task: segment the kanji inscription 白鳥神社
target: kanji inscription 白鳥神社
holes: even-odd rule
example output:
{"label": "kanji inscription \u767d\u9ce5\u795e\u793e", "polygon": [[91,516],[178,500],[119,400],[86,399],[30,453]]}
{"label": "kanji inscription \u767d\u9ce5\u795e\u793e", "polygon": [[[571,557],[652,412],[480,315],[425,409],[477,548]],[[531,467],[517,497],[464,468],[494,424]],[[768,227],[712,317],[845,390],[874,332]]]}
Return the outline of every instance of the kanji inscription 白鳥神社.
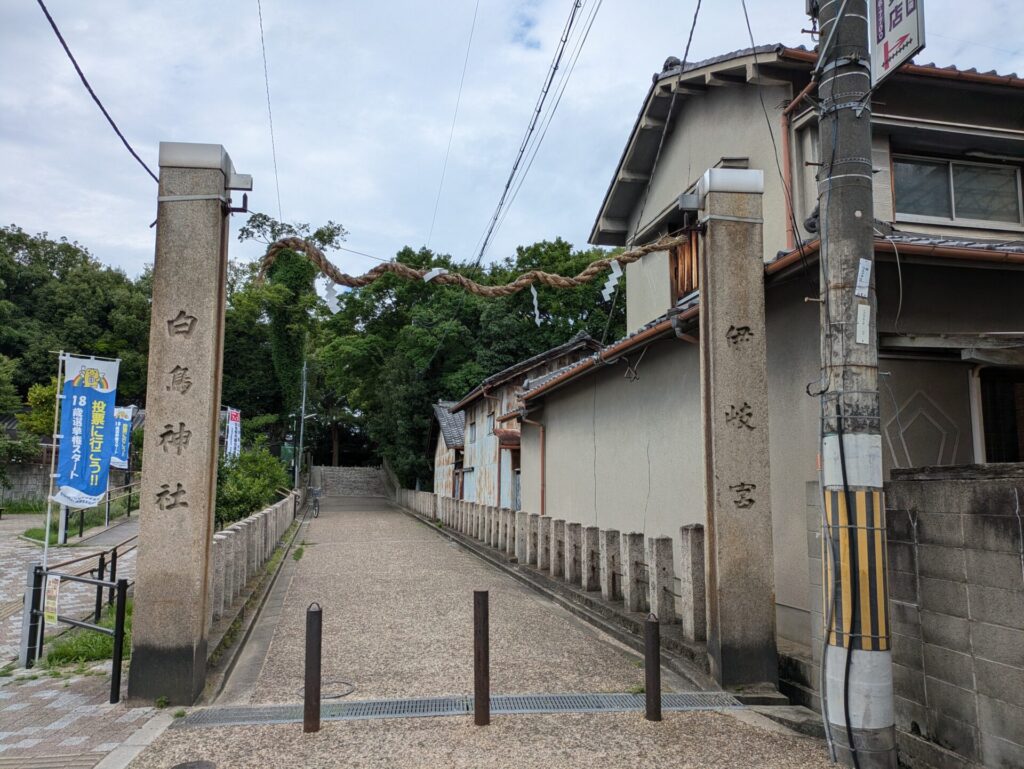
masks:
{"label": "kanji inscription \u767d\u9ce5\u795e\u793e", "polygon": [[168,332],[170,336],[182,335],[187,337],[191,335],[197,321],[195,316],[187,314],[184,310],[180,310],[174,318],[167,321],[168,328]]}
{"label": "kanji inscription \u767d\u9ce5\u795e\u793e", "polygon": [[192,381],[188,374],[189,368],[176,365],[167,373],[170,377],[170,382],[166,387],[166,391],[175,391],[183,395],[192,387]]}
{"label": "kanji inscription \u767d\u9ce5\u795e\u793e", "polygon": [[159,434],[159,445],[163,447],[164,452],[167,452],[169,447],[175,448],[178,455],[188,446],[192,433],[186,429],[184,422],[179,422],[177,429],[171,424],[166,424],[163,432]]}

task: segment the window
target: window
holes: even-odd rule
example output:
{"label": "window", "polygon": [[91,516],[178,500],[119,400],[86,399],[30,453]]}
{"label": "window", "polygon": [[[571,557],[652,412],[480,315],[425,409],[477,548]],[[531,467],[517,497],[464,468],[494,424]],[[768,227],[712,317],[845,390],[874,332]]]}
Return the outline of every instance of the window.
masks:
{"label": "window", "polygon": [[495,414],[492,412],[487,415],[487,428],[488,434],[494,434],[495,422]]}
{"label": "window", "polygon": [[469,423],[468,436],[468,443],[475,443],[476,437],[476,424],[474,420]]}
{"label": "window", "polygon": [[895,207],[898,218],[911,221],[961,223],[970,226],[994,227],[1003,224],[1018,227],[1024,224],[1021,205],[1021,181],[1019,168],[1011,166],[897,156],[893,159],[894,173]]}

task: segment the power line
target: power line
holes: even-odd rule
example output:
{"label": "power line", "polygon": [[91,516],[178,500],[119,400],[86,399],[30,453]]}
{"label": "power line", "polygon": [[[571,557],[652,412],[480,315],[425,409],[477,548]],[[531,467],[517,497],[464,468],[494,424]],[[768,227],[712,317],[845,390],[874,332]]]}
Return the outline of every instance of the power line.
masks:
{"label": "power line", "polygon": [[451,149],[467,68],[480,4],[480,0],[476,0],[466,50],[450,132],[434,207],[426,245],[429,249],[435,224]]}
{"label": "power line", "polygon": [[118,127],[94,91],[66,42],[63,36],[47,8],[42,0],[37,0],[39,5],[86,89],[118,137],[132,156],[145,170],[154,181],[159,182],[159,178],[139,156]]}
{"label": "power line", "polygon": [[543,107],[560,64],[578,13],[582,5],[582,0],[573,0],[572,8],[561,37],[529,124],[496,208],[492,216],[476,259],[477,266],[481,262],[525,153],[531,137],[540,118]]}
{"label": "power line", "polygon": [[536,157],[567,87],[570,78],[574,70],[583,46],[587,39],[603,0],[597,0],[592,9],[588,18],[582,25],[583,31],[570,55],[570,65],[564,72],[561,79],[556,87],[557,95],[555,101],[545,117],[540,133],[533,143],[527,163],[519,177],[514,190],[495,228],[495,233],[501,228],[522,187]]}
{"label": "power line", "polygon": [[269,125],[271,141],[276,193],[279,212],[278,220],[283,222],[277,160],[276,153],[276,146],[273,123],[267,59],[264,34],[261,0],[257,0],[261,45],[264,73]]}

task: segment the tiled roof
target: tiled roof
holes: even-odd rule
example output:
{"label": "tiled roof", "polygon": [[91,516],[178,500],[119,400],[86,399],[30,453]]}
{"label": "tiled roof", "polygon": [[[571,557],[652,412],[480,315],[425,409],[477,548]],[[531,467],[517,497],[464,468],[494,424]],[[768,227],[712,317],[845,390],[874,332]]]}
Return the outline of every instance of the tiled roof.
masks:
{"label": "tiled roof", "polygon": [[897,246],[901,244],[912,245],[933,246],[945,248],[960,248],[999,251],[1009,253],[1024,253],[1024,239],[1014,240],[995,240],[942,237],[908,232],[894,229],[884,238],[895,242]]}
{"label": "tiled roof", "polygon": [[441,434],[448,449],[462,448],[464,444],[465,413],[461,411],[453,413],[449,409],[454,405],[454,401],[440,401],[433,405],[434,414],[439,424]]}

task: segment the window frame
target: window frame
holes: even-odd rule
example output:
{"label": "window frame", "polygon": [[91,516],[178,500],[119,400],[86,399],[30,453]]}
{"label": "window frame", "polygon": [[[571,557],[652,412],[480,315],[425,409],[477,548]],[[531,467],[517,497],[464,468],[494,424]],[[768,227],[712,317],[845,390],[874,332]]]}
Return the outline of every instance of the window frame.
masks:
{"label": "window frame", "polygon": [[467,444],[475,444],[476,440],[476,424],[475,419],[469,423],[467,433]]}
{"label": "window frame", "polygon": [[495,416],[495,412],[492,411],[487,414],[486,419],[487,430],[489,435],[493,435],[496,425]]}
{"label": "window frame", "polygon": [[[1024,188],[1022,184],[1021,164],[984,162],[957,159],[945,157],[904,153],[892,153],[892,200],[894,220],[898,222],[929,224],[979,229],[1014,231],[1024,232]],[[971,166],[989,168],[1010,169],[1014,171],[1016,179],[1018,220],[1016,223],[997,220],[973,219],[957,217],[956,206],[956,191],[953,172],[954,165]],[[945,164],[949,187],[951,217],[901,213],[898,208],[898,193],[895,175],[895,164],[900,161],[918,161]]]}

